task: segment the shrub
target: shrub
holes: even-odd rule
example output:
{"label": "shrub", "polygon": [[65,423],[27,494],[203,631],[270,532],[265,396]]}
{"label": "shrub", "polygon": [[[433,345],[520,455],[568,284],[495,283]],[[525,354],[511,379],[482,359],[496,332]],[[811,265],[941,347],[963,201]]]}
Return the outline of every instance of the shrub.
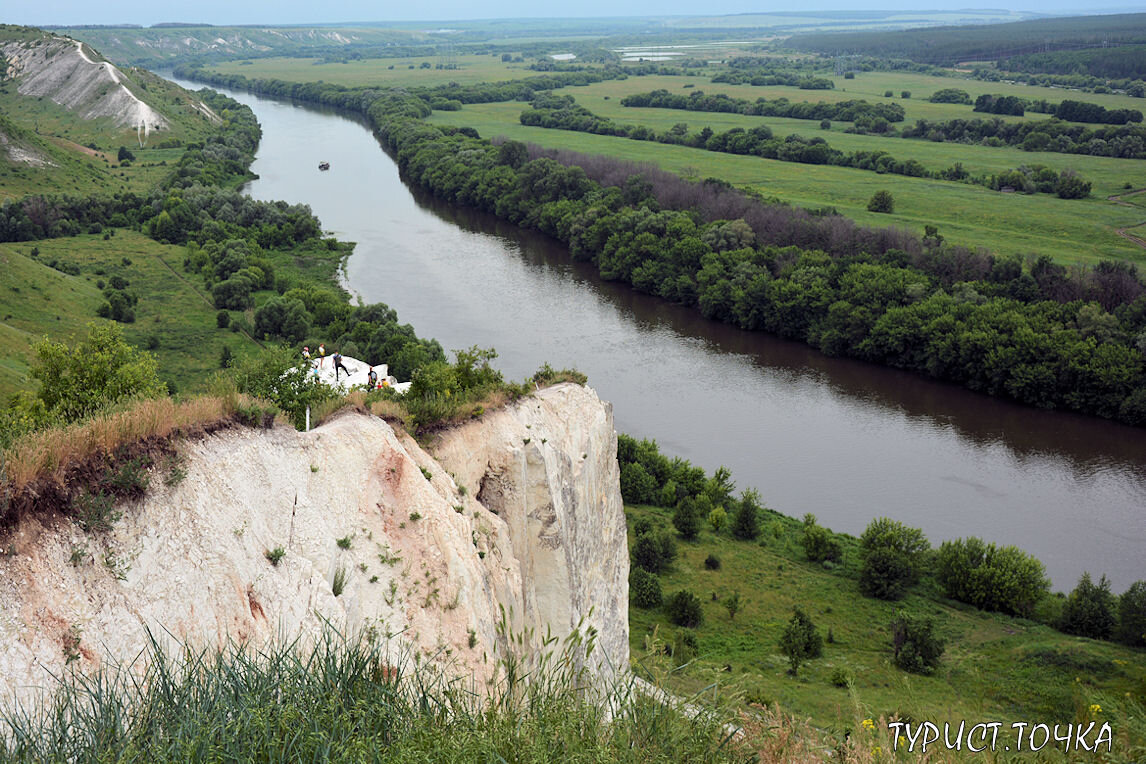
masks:
{"label": "shrub", "polygon": [[728,612],[730,620],[734,620],[735,615],[741,608],[739,593],[734,591],[734,592],[723,600],[722,603]]}
{"label": "shrub", "polygon": [[629,580],[629,592],[632,603],[637,607],[647,609],[658,607],[663,603],[663,596],[659,581],[656,576],[642,568],[634,566],[630,571]]}
{"label": "shrub", "polygon": [[721,567],[721,560],[713,554],[709,554],[704,561],[704,565],[707,570],[719,570]]}
{"label": "shrub", "polygon": [[1119,600],[1119,622],[1117,632],[1118,640],[1128,645],[1135,646],[1146,646],[1146,581],[1140,580],[1131,585],[1122,595]]}
{"label": "shrub", "polygon": [[677,503],[672,519],[672,523],[682,538],[686,540],[695,540],[699,534],[701,519],[693,497],[686,497]]}
{"label": "shrub", "polygon": [[986,543],[975,537],[943,542],[936,557],[934,576],[949,597],[981,608],[1027,617],[1050,587],[1042,563],[1032,556],[1013,546],[1001,547]]}
{"label": "shrub", "polygon": [[676,546],[670,534],[663,531],[638,536],[631,553],[633,563],[651,573],[659,573],[668,569],[676,555]]}
{"label": "shrub", "polygon": [[695,628],[703,623],[703,613],[700,599],[694,594],[686,590],[681,590],[670,596],[665,603],[666,614],[671,622],[677,625],[691,628]]}
{"label": "shrub", "polygon": [[927,617],[916,617],[900,611],[891,623],[895,664],[902,669],[911,673],[930,674],[938,667],[939,661],[944,651],[944,642],[934,634],[934,620]]}
{"label": "shrub", "polygon": [[852,676],[848,670],[842,667],[836,667],[833,671],[830,680],[833,686],[841,688],[847,687],[853,680]]}
{"label": "shrub", "polygon": [[154,397],[162,394],[163,387],[157,376],[157,362],[153,356],[132,347],[124,341],[121,328],[113,324],[88,324],[88,337],[75,347],[46,339],[36,346],[37,359],[33,362],[32,375],[41,382],[37,395],[51,416],[70,421],[81,419],[122,400],[132,397]]}
{"label": "shrub", "polygon": [[759,523],[759,514],[762,508],[759,502],[759,494],[754,488],[743,493],[736,509],[732,526],[732,532],[735,537],[742,540],[754,540],[760,534]]}
{"label": "shrub", "polygon": [[865,595],[887,600],[901,599],[908,587],[917,582],[922,571],[930,544],[920,529],[908,527],[899,522],[885,518],[877,518],[870,523],[860,538],[860,543],[863,560],[860,575],[860,588]]}
{"label": "shrub", "polygon": [[699,652],[699,644],[695,632],[687,629],[683,629],[675,631],[671,650],[674,664],[678,667],[686,664],[695,659]]}
{"label": "shrub", "polygon": [[867,208],[869,211],[879,213],[894,213],[894,199],[891,193],[885,190],[880,190],[875,193],[869,201]]}
{"label": "shrub", "polygon": [[838,562],[842,556],[842,547],[830,531],[817,524],[816,517],[810,513],[805,515],[802,541],[806,555],[811,562],[820,562],[827,560]]}
{"label": "shrub", "polygon": [[112,498],[101,492],[92,493],[82,489],[74,502],[75,510],[75,519],[85,533],[106,532],[111,531],[114,523],[120,519],[121,513],[116,510]]}
{"label": "shrub", "polygon": [[717,505],[708,515],[707,520],[715,533],[719,533],[722,528],[727,524],[727,514],[723,507]]}
{"label": "shrub", "polygon": [[1097,639],[1108,639],[1113,634],[1115,623],[1115,599],[1110,590],[1110,584],[1104,574],[1097,584],[1093,583],[1088,572],[1084,572],[1076,587],[1067,598],[1056,628],[1066,633]]}
{"label": "shrub", "polygon": [[655,478],[639,463],[628,463],[622,465],[620,473],[620,485],[623,501],[630,504],[651,504],[656,501],[657,485]]}
{"label": "shrub", "polygon": [[782,634],[779,643],[780,649],[788,658],[791,666],[790,673],[796,676],[800,664],[808,660],[822,655],[823,642],[813,622],[801,609],[796,607],[792,618]]}
{"label": "shrub", "polygon": [[266,558],[272,565],[277,566],[286,553],[283,547],[279,546],[271,550],[267,550],[263,553]]}
{"label": "shrub", "polygon": [[934,103],[972,104],[970,96],[966,91],[956,88],[946,88],[935,92],[929,100]]}

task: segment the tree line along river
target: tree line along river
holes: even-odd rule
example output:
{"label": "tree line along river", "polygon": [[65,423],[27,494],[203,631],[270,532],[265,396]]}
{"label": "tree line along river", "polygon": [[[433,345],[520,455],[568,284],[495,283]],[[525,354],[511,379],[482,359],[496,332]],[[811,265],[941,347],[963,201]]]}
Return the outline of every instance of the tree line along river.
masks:
{"label": "tree line along river", "polygon": [[421,197],[402,184],[396,166],[364,124],[343,115],[239,92],[224,91],[253,108],[264,130],[247,193],[258,199],[307,203],[333,235],[358,244],[346,267],[345,286],[367,302],[386,302],[422,336],[437,338],[448,351],[476,345],[498,349],[498,365],[509,377],[522,378],[547,361],[555,367],[576,367],[614,408],[617,430],[657,440],[663,451],[707,468],[730,467],[738,488],[756,487],[767,506],[798,517],[809,511],[834,530],[859,534],[873,517],[886,516],[923,529],[932,543],[973,534],[1000,544],[1015,544],[1042,559],[1057,589],[1070,590],[1084,570],[1109,576],[1117,593],[1146,575],[1146,432],[1079,415],[1031,409],[895,370],[822,355],[806,346],[704,319],[696,312],[600,279],[590,265],[571,262],[561,245],[479,213]]}

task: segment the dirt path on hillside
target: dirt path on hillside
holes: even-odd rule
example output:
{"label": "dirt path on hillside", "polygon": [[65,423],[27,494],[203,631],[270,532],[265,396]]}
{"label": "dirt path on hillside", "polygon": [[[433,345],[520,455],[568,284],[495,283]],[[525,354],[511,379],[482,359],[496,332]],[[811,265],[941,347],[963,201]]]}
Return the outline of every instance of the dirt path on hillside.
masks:
{"label": "dirt path on hillside", "polygon": [[[1146,225],[1146,221],[1144,221],[1133,225],[1115,229],[1115,233],[1131,242],[1139,247],[1146,248],[1146,239],[1142,236],[1131,233],[1130,230],[1136,228]],[[1129,191],[1123,194],[1113,195],[1107,197],[1108,201],[1113,202],[1122,206],[1133,207],[1139,206],[1123,200],[1125,197],[1134,196],[1141,194],[1146,193],[1146,188]]]}

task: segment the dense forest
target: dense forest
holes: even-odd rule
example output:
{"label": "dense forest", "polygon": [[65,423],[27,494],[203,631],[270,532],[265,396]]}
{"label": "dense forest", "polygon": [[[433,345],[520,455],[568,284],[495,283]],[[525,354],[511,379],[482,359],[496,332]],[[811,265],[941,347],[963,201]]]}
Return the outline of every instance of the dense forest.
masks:
{"label": "dense forest", "polygon": [[448,201],[485,210],[516,224],[542,231],[567,244],[574,258],[594,262],[604,278],[629,282],[637,289],[698,308],[706,316],[808,342],[821,350],[904,368],[1038,406],[1078,410],[1135,424],[1146,424],[1146,295],[1141,276],[1130,264],[1105,262],[1094,268],[1070,270],[1043,257],[1027,262],[948,246],[937,233],[923,238],[893,229],[865,229],[834,215],[819,216],[750,198],[712,184],[691,183],[612,160],[564,154],[554,158],[513,141],[496,146],[465,131],[437,128],[420,121],[431,113],[428,99],[403,91],[384,93],[318,85],[304,86],[195,72],[194,77],[286,97],[308,92],[314,102],[365,112],[396,159],[406,181]]}

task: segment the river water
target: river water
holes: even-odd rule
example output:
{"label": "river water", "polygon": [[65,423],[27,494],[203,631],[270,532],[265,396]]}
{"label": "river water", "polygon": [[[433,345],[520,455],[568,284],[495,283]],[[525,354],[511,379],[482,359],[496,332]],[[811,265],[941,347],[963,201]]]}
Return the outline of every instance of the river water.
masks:
{"label": "river water", "polygon": [[[1146,431],[1080,416],[1025,408],[897,371],[853,361],[827,358],[805,346],[706,320],[695,312],[599,279],[587,265],[571,263],[560,244],[485,216],[424,198],[402,184],[396,166],[363,124],[338,114],[237,92],[228,94],[253,108],[265,132],[246,191],[258,199],[308,203],[328,231],[358,244],[346,267],[346,286],[367,302],[386,302],[422,336],[438,338],[447,351],[477,345],[498,349],[498,365],[509,378],[525,378],[543,363],[580,369],[603,398],[613,403],[617,430],[657,440],[663,452],[684,457],[709,470],[724,464],[740,488],[756,487],[766,505],[797,518],[810,511],[833,530],[859,534],[874,517],[887,516],[923,529],[932,542],[971,535],[1020,547],[1042,559],[1057,589],[1070,590],[1084,570],[1109,576],[1116,594],[1146,575]],[[327,173],[317,170],[319,161],[331,162]]]}

